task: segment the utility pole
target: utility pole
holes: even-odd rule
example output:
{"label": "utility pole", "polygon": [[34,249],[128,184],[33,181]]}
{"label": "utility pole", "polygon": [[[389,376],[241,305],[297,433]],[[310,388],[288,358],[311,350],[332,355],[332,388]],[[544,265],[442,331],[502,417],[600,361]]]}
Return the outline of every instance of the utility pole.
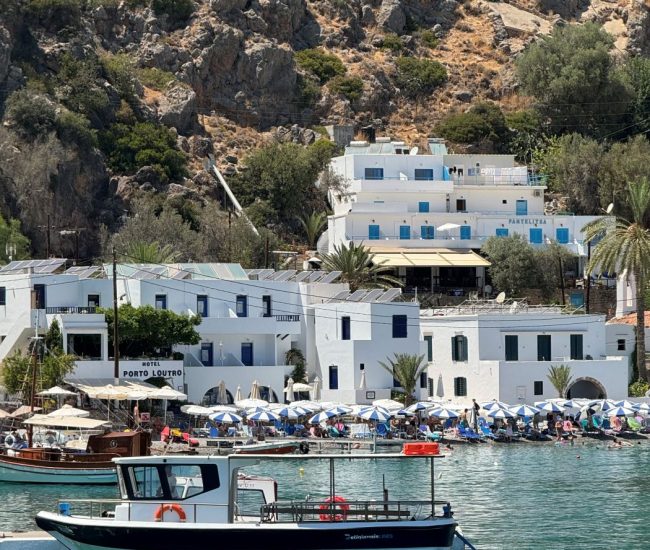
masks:
{"label": "utility pole", "polygon": [[564,307],[565,303],[565,288],[564,273],[561,253],[560,251],[558,256],[559,264],[559,269],[561,292],[561,302]]}
{"label": "utility pole", "polygon": [[46,239],[46,257],[50,259],[51,249],[51,231],[50,214],[48,214],[47,217]]}
{"label": "utility pole", "polygon": [[265,241],[265,257],[264,255],[265,261],[265,268],[268,269],[269,265],[269,238],[268,229],[267,231]]}
{"label": "utility pole", "polygon": [[[32,375],[31,384],[30,407],[30,417],[33,416],[35,405],[37,378],[38,359],[37,356],[37,347],[39,339],[38,332],[38,328],[40,321],[38,310],[36,313],[36,331],[32,346],[31,359]],[[33,425],[29,424],[27,432],[28,440],[28,447],[31,448],[33,443]],[[32,304],[35,299],[35,291],[32,290]]]}
{"label": "utility pole", "polygon": [[[585,310],[588,315],[590,312],[590,278],[591,280],[590,274],[586,273],[585,275],[586,289],[586,306]],[[591,242],[588,242],[588,264],[591,257]]]}
{"label": "utility pole", "polygon": [[113,268],[113,313],[114,318],[113,321],[113,342],[114,364],[114,380],[116,386],[119,382],[119,344],[118,339],[119,335],[118,330],[118,305],[117,282],[117,260],[115,246],[112,250],[113,260],[112,266]]}

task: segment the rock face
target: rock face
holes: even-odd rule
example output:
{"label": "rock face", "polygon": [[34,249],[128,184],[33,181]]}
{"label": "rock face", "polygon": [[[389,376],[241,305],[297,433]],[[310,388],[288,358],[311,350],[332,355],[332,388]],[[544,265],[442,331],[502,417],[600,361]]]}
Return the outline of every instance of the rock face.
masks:
{"label": "rock face", "polygon": [[406,22],[406,14],[400,0],[383,0],[377,18],[377,23],[386,30],[400,35],[405,30]]}
{"label": "rock face", "polygon": [[192,89],[185,85],[180,83],[167,90],[159,101],[157,117],[159,122],[167,126],[175,128],[181,134],[188,134],[197,125],[196,118],[197,107],[196,94]]}
{"label": "rock face", "polygon": [[543,13],[547,13],[551,12],[558,15],[564,19],[574,16],[579,7],[588,3],[588,1],[582,0],[538,0],[539,10]]}

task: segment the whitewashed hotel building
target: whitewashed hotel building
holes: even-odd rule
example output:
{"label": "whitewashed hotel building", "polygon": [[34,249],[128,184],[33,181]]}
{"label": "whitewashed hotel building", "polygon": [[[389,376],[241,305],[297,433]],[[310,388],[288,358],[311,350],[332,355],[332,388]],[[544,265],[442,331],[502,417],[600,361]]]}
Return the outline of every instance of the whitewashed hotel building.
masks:
{"label": "whitewashed hotel building", "polygon": [[352,242],[370,247],[377,260],[395,268],[408,287],[415,286],[424,291],[461,287],[481,289],[485,284],[485,267],[489,264],[476,253],[488,237],[520,234],[533,245],[542,246],[551,240],[556,240],[584,259],[587,255],[581,228],[594,217],[566,215],[544,216],[544,177],[530,175],[527,166],[517,166],[513,155],[449,154],[442,140],[429,139],[429,152],[422,154],[388,138],[378,138],[376,143],[352,142],[342,155],[331,160],[331,170],[342,180],[342,189],[329,192],[333,213],[328,219],[328,229],[319,242],[319,252],[332,252],[335,245]]}

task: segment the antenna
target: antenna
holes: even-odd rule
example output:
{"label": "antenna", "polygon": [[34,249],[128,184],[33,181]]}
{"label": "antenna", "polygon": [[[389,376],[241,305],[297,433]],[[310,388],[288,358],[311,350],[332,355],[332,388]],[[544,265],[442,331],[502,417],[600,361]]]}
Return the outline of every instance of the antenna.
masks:
{"label": "antenna", "polygon": [[497,304],[503,304],[506,298],[506,296],[505,292],[500,292],[502,293],[499,293],[495,300]]}

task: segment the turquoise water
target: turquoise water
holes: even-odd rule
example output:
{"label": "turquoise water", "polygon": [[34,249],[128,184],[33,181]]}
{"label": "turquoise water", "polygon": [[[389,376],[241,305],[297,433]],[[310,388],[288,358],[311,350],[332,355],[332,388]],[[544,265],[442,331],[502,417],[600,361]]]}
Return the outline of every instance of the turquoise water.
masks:
{"label": "turquoise water", "polygon": [[[650,485],[647,469],[650,462],[650,443],[619,450],[608,450],[603,442],[588,441],[574,446],[546,444],[478,445],[455,448],[446,459],[436,461],[436,499],[449,499],[466,536],[480,549],[650,549],[650,524],[647,520]],[[389,492],[389,498],[424,497],[428,495],[429,473],[413,466],[420,461],[387,461],[341,462],[336,471],[337,493],[348,498],[381,498],[382,474]],[[57,498],[111,498],[115,496],[115,488],[38,486],[0,484],[0,530],[26,530],[34,527],[33,517],[38,510],[52,508]],[[248,470],[272,475],[278,480],[280,499],[309,495],[315,498],[328,493],[328,471],[321,462],[296,460],[286,463],[273,463],[272,471],[258,467]]]}

